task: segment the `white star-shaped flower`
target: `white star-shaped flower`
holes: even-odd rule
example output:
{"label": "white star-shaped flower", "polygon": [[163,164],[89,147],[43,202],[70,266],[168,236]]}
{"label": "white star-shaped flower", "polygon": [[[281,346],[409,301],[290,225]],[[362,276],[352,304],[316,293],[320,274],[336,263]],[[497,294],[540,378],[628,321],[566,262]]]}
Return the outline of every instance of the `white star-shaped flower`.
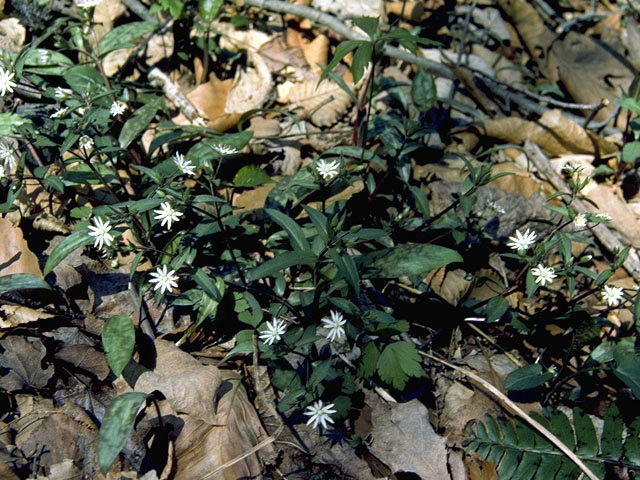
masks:
{"label": "white star-shaped flower", "polygon": [[109,220],[103,221],[101,217],[94,217],[92,221],[94,225],[88,227],[90,236],[96,237],[95,240],[94,247],[101,249],[103,248],[103,245],[109,246],[112,242],[114,238],[111,234],[107,233],[111,230],[111,228]]}
{"label": "white star-shaped flower", "polygon": [[0,158],[3,162],[6,168],[11,169],[14,167],[16,163],[15,158],[15,154],[14,149],[10,146],[4,143],[0,142]]}
{"label": "white star-shaped flower", "polygon": [[124,103],[115,101],[117,102],[113,102],[110,108],[110,112],[111,116],[115,117],[119,115],[121,115],[126,111],[127,107],[128,106]]}
{"label": "white star-shaped flower", "polygon": [[76,0],[76,5],[81,8],[89,8],[94,7],[98,5],[103,1],[101,0]]}
{"label": "white star-shaped flower", "polygon": [[325,180],[330,179],[339,173],[340,163],[336,160],[329,162],[327,162],[323,159],[319,159],[316,164],[315,167],[319,175]]}
{"label": "white star-shaped flower", "polygon": [[238,152],[235,148],[229,145],[223,144],[214,144],[213,143],[212,148],[220,154],[223,155],[230,155],[234,154]]}
{"label": "white star-shaped flower", "polygon": [[175,164],[180,169],[183,174],[190,175],[195,175],[195,167],[190,160],[186,160],[183,155],[179,153],[175,153],[173,157],[172,157]]}
{"label": "white star-shaped flower", "polygon": [[585,168],[581,165],[577,164],[567,163],[562,168],[563,171],[570,175],[571,175],[582,172]]}
{"label": "white star-shaped flower", "polygon": [[87,135],[84,135],[80,137],[79,142],[79,146],[85,150],[89,150],[93,147],[94,143],[93,139]]}
{"label": "white star-shaped flower", "polygon": [[150,273],[150,276],[154,278],[148,281],[151,283],[155,283],[154,291],[160,289],[160,293],[164,294],[165,290],[172,294],[172,288],[178,288],[177,281],[179,277],[175,274],[175,270],[167,271],[167,266],[166,264],[161,267],[163,268],[157,267],[156,272]]}
{"label": "white star-shaped flower", "polygon": [[536,235],[535,231],[532,231],[528,228],[523,235],[519,230],[516,229],[515,236],[509,237],[510,242],[506,244],[508,247],[521,253],[525,252],[530,246],[534,244],[536,239]]}
{"label": "white star-shaped flower", "polygon": [[54,90],[54,95],[56,99],[63,100],[69,97],[72,93],[71,89],[67,89],[60,87],[56,87]]}
{"label": "white star-shaped flower", "polygon": [[548,283],[552,283],[553,279],[557,277],[552,267],[546,267],[540,263],[538,266],[533,268],[531,272],[535,279],[535,282],[540,284],[544,286]]}
{"label": "white star-shaped flower", "polygon": [[578,214],[573,220],[574,225],[579,228],[582,228],[587,226],[587,218],[585,214]]}
{"label": "white star-shaped flower", "polygon": [[15,73],[5,69],[0,65],[0,95],[4,97],[7,92],[12,93],[14,88],[17,84],[12,81],[14,77]]}
{"label": "white star-shaped flower", "polygon": [[321,319],[323,326],[329,330],[327,337],[330,341],[334,341],[337,337],[339,339],[345,335],[345,331],[342,326],[346,324],[346,321],[341,313],[336,311],[330,311],[330,318],[325,317]]}
{"label": "white star-shaped flower", "polygon": [[59,118],[65,115],[69,109],[68,107],[62,107],[64,108],[59,108],[52,114],[50,116],[51,119]]}
{"label": "white star-shaped flower", "polygon": [[610,285],[606,285],[601,292],[602,299],[608,302],[609,306],[617,306],[623,298],[623,288],[617,287]]}
{"label": "white star-shaped flower", "polygon": [[157,214],[153,219],[161,220],[161,226],[165,226],[167,223],[167,230],[170,230],[172,221],[179,222],[179,217],[184,214],[175,210],[174,210],[169,202],[162,202],[159,209],[153,211]]}
{"label": "white star-shaped flower", "polygon": [[267,321],[266,324],[267,328],[258,336],[265,344],[272,345],[274,341],[279,341],[281,337],[286,331],[287,327],[284,321],[279,319],[276,319],[271,322]]}
{"label": "white star-shaped flower", "polygon": [[328,428],[327,423],[333,424],[334,422],[330,415],[336,413],[336,410],[333,410],[334,404],[324,404],[322,400],[318,400],[311,405],[306,407],[305,415],[310,417],[306,424],[311,426],[315,429],[320,423],[324,428]]}

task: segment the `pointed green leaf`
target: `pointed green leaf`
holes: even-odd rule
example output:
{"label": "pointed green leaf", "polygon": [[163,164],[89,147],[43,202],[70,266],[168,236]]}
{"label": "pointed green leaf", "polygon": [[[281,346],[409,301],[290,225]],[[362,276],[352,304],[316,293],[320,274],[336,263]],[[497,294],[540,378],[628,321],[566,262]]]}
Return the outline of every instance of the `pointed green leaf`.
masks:
{"label": "pointed green leaf", "polygon": [[635,466],[640,466],[640,417],[636,417],[628,427],[626,440],[624,446],[624,460]]}
{"label": "pointed green leaf", "polygon": [[373,52],[373,45],[367,42],[359,46],[355,52],[352,63],[352,67],[353,79],[354,84],[358,83],[362,77],[367,66],[371,61],[372,56]]}
{"label": "pointed green leaf", "polygon": [[306,205],[301,205],[309,217],[313,225],[318,233],[320,237],[326,244],[329,240],[330,236],[330,227],[326,216],[317,210],[311,207]]}
{"label": "pointed green leaf", "polygon": [[44,289],[49,290],[52,288],[45,281],[35,275],[24,273],[17,273],[0,277],[0,294],[12,291],[26,290],[31,289]]}
{"label": "pointed green leaf", "polygon": [[98,441],[98,456],[101,472],[105,475],[113,461],[125,445],[132,431],[135,419],[140,408],[149,396],[149,394],[138,392],[130,392],[119,396],[111,404],[107,409],[99,432]]}
{"label": "pointed green leaf", "polygon": [[616,404],[612,403],[609,408],[605,416],[604,421],[601,438],[601,451],[603,456],[613,460],[617,460],[621,458],[623,451],[623,443],[624,423],[620,414],[620,411]]}
{"label": "pointed green leaf", "polygon": [[377,347],[374,342],[368,342],[362,351],[362,355],[360,359],[360,363],[358,367],[358,376],[365,378],[369,378],[375,373],[380,353]]}
{"label": "pointed green leaf", "polygon": [[549,372],[542,373],[542,367],[538,364],[529,364],[511,372],[505,379],[504,384],[505,389],[511,391],[517,391],[531,389],[543,384],[554,376]]}
{"label": "pointed green leaf", "polygon": [[192,276],[193,280],[202,288],[207,295],[219,303],[224,295],[225,289],[224,280],[220,277],[215,277],[215,280],[208,276],[202,269],[198,268]]}
{"label": "pointed green leaf", "polygon": [[233,181],[234,185],[240,187],[252,187],[262,185],[266,183],[275,183],[258,165],[246,165],[239,170],[236,174]]}
{"label": "pointed green leaf", "polygon": [[89,231],[85,229],[86,230],[79,231],[72,234],[63,240],[53,251],[47,260],[43,272],[45,277],[61,262],[72,252],[78,248],[91,244],[95,239],[89,235]]}
{"label": "pointed green leaf", "polygon": [[378,27],[379,23],[379,19],[376,17],[358,17],[353,19],[353,23],[359,27],[372,39],[375,37]]}
{"label": "pointed green leaf", "polygon": [[554,410],[550,418],[551,422],[551,432],[558,437],[570,450],[575,450],[576,442],[574,432],[570,421],[566,415],[559,410]]}
{"label": "pointed green leaf", "polygon": [[311,253],[303,253],[296,251],[291,251],[278,255],[274,258],[267,261],[254,268],[247,271],[245,275],[246,280],[250,282],[264,277],[273,275],[282,270],[295,265],[312,265],[317,259],[315,255]]}
{"label": "pointed green leaf", "polygon": [[614,374],[630,388],[637,399],[640,399],[640,357],[633,351],[627,350],[624,346],[619,344],[613,353],[615,361]]}
{"label": "pointed green leaf", "polygon": [[575,407],[573,413],[573,419],[577,442],[576,449],[576,453],[584,456],[593,457],[597,455],[599,447],[595,429],[591,419],[582,409]]}
{"label": "pointed green leaf", "polygon": [[413,244],[387,248],[355,257],[354,259],[362,278],[395,278],[403,276],[420,275],[425,275],[430,271],[455,262],[462,262],[462,257],[455,251],[445,247],[429,244]]}
{"label": "pointed green leaf", "polygon": [[133,355],[135,344],[135,329],[131,318],[125,314],[119,314],[111,317],[106,321],[102,332],[102,341],[108,364],[115,375],[119,376],[131,359]]}
{"label": "pointed green leaf", "polygon": [[100,55],[103,56],[110,52],[118,49],[129,48],[135,46],[132,42],[153,31],[158,28],[158,24],[153,22],[139,21],[124,24],[111,29],[101,38],[98,44]]}
{"label": "pointed green leaf", "polygon": [[308,253],[312,252],[311,247],[304,234],[300,226],[295,221],[285,214],[275,209],[265,208],[265,212],[277,223],[284,229],[287,234],[293,248],[300,252]]}
{"label": "pointed green leaf", "polygon": [[503,297],[501,295],[497,295],[489,300],[486,307],[486,322],[492,322],[497,321],[507,312],[509,308],[509,304],[507,300]]}
{"label": "pointed green leaf", "polygon": [[146,130],[149,124],[155,116],[162,103],[161,99],[157,98],[137,110],[133,116],[126,121],[120,133],[118,141],[121,148],[126,149],[136,138],[139,135]]}
{"label": "pointed green leaf", "polygon": [[368,42],[357,40],[347,40],[339,44],[336,49],[333,57],[329,63],[323,71],[319,81],[321,81],[328,76],[329,72],[331,72],[338,64],[344,56],[361,45]]}

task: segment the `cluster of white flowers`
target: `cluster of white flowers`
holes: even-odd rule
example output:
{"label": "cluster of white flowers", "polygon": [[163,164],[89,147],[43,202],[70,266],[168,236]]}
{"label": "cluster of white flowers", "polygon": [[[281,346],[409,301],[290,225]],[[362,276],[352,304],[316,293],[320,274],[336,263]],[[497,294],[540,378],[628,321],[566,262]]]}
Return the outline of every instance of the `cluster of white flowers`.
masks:
{"label": "cluster of white flowers", "polygon": [[12,93],[14,88],[17,84],[13,80],[15,73],[5,69],[0,65],[0,95],[5,96],[7,92]]}
{"label": "cluster of white flowers", "polygon": [[281,337],[286,331],[287,327],[285,322],[279,319],[275,319],[271,322],[267,321],[266,324],[266,329],[258,337],[266,344],[271,345],[275,342],[279,341]]}
{"label": "cluster of white flowers", "polygon": [[507,246],[514,250],[518,251],[519,253],[523,253],[527,250],[534,244],[536,239],[536,235],[535,231],[531,231],[530,229],[527,229],[524,234],[524,235],[517,229],[514,236],[509,237],[510,242],[507,243]]}
{"label": "cluster of white flowers", "polygon": [[148,282],[157,284],[154,287],[154,291],[160,289],[160,293],[162,294],[166,291],[172,293],[172,288],[178,288],[177,281],[179,277],[175,274],[175,270],[168,271],[166,264],[161,267],[157,267],[155,272],[149,274],[153,278]]}
{"label": "cluster of white flowers", "polygon": [[94,142],[92,138],[87,135],[82,135],[79,140],[79,147],[85,150],[89,150],[94,146]]}
{"label": "cluster of white flowers", "polygon": [[315,167],[318,173],[324,180],[328,180],[332,178],[339,173],[340,164],[336,159],[330,162],[326,162],[323,158],[317,161],[317,162]]}
{"label": "cluster of white flowers", "polygon": [[602,299],[608,302],[609,306],[617,306],[623,298],[623,288],[617,287],[610,285],[606,285],[601,292]]}
{"label": "cluster of white flowers", "polygon": [[126,111],[127,107],[126,103],[114,101],[116,102],[113,102],[110,108],[110,112],[111,116],[115,117],[119,115],[121,115]]}
{"label": "cluster of white flowers", "polygon": [[164,202],[160,204],[160,209],[153,210],[157,215],[153,218],[157,220],[161,220],[161,227],[167,225],[167,230],[171,230],[171,223],[179,221],[179,217],[184,214],[178,211],[173,208],[169,202]]}
{"label": "cluster of white flowers", "polygon": [[544,287],[547,283],[552,284],[553,279],[557,277],[552,267],[546,267],[542,264],[538,264],[538,266],[533,268],[531,271],[536,283],[540,284]]}
{"label": "cluster of white flowers", "polygon": [[90,229],[89,236],[95,237],[94,247],[102,249],[104,245],[109,246],[113,242],[114,238],[111,234],[107,233],[112,229],[109,220],[103,221],[102,217],[95,217],[92,219],[93,225],[88,227],[89,231]]}
{"label": "cluster of white flowers", "polygon": [[4,143],[0,142],[0,159],[3,163],[5,168],[11,170],[16,164],[15,153],[12,147]]}
{"label": "cluster of white flowers", "polygon": [[304,415],[309,416],[307,424],[312,426],[312,428],[316,428],[320,423],[324,428],[328,428],[327,423],[333,424],[334,422],[331,415],[337,412],[333,408],[334,404],[330,403],[325,405],[321,399],[306,408]]}
{"label": "cluster of white flowers", "polygon": [[233,147],[229,145],[221,144],[214,144],[213,143],[212,148],[220,154],[223,155],[231,155],[239,152],[238,151],[238,150]]}
{"label": "cluster of white flowers", "polygon": [[195,167],[190,161],[185,159],[183,155],[179,153],[175,153],[172,158],[177,167],[180,169],[183,174],[191,176],[195,174]]}

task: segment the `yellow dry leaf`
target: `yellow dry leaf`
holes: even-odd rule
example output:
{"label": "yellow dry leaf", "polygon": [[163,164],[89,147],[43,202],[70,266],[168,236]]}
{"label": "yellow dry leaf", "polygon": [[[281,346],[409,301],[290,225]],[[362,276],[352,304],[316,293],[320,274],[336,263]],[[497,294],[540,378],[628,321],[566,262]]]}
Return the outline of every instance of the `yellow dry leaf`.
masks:
{"label": "yellow dry leaf", "polygon": [[248,55],[250,62],[256,68],[251,68],[245,71],[239,71],[234,80],[232,89],[228,93],[224,109],[224,113],[229,114],[242,114],[249,111],[261,108],[265,102],[272,88],[273,84],[271,73],[264,59],[259,54],[249,51]]}
{"label": "yellow dry leaf", "polygon": [[305,119],[310,119],[315,125],[322,126],[331,126],[346,112],[352,101],[351,97],[344,91],[333,81],[324,80],[319,86],[316,81],[306,81],[302,83],[294,85],[289,92],[288,99],[293,109],[297,112],[299,117]]}
{"label": "yellow dry leaf", "polygon": [[0,306],[0,328],[9,328],[28,323],[37,321],[39,320],[53,317],[53,315],[26,307],[22,306],[5,304]]}

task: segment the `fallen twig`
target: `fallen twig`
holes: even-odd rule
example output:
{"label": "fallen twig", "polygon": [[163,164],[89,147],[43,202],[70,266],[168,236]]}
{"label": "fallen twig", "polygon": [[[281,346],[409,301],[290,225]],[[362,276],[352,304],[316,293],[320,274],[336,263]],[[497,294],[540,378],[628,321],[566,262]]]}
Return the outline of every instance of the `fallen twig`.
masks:
{"label": "fallen twig", "polygon": [[507,396],[494,386],[479,376],[468,370],[457,366],[435,356],[424,352],[419,353],[424,357],[433,360],[461,373],[478,384],[484,389],[500,401],[505,407],[513,412],[528,423],[550,441],[572,461],[576,464],[589,479],[594,480],[598,480],[597,476],[581,461],[579,457],[551,432],[541,424],[532,418],[512,401]]}

